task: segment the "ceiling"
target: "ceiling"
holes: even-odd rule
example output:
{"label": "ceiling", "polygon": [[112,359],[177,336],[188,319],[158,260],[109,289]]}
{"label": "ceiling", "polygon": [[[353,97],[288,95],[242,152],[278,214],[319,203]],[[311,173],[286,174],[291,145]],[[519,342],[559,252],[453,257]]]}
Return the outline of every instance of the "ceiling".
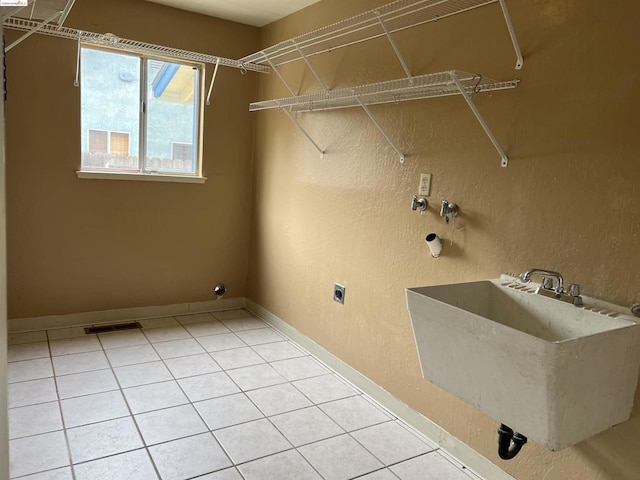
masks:
{"label": "ceiling", "polygon": [[320,0],[146,0],[151,2],[237,22],[260,27],[293,13],[319,1]]}

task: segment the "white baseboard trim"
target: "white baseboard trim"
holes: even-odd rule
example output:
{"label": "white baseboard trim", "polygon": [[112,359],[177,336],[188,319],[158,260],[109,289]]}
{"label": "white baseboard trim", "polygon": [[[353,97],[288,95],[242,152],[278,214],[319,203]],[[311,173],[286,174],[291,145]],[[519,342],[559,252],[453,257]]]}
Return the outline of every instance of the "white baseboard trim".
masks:
{"label": "white baseboard trim", "polygon": [[249,299],[245,299],[245,308],[252,312],[297,343],[356,386],[396,416],[437,444],[483,478],[494,480],[516,480],[512,476],[505,472],[486,458],[436,424],[407,405],[315,342],[269,311]]}
{"label": "white baseboard trim", "polygon": [[164,317],[202,312],[234,309],[244,307],[245,301],[244,297],[233,298],[171,305],[140,307],[59,315],[11,319],[8,320],[8,332],[12,333],[48,329],[78,326],[84,326],[144,319]]}

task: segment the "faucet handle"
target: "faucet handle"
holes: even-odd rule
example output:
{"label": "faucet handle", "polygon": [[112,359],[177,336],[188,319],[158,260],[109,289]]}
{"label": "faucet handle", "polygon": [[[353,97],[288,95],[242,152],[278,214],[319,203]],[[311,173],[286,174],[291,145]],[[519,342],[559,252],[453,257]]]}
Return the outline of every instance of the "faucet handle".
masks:
{"label": "faucet handle", "polygon": [[570,284],[569,287],[568,294],[573,297],[577,297],[580,296],[580,285],[578,284]]}
{"label": "faucet handle", "polygon": [[553,279],[550,277],[543,277],[542,282],[541,284],[542,288],[549,290],[553,290]]}

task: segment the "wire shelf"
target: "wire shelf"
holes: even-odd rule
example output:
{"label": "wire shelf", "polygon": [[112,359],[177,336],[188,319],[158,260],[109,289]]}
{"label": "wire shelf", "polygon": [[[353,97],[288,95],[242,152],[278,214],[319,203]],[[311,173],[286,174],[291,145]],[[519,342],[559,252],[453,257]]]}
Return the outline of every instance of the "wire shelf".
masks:
{"label": "wire shelf", "polygon": [[328,91],[251,103],[249,111],[256,111],[277,108],[285,108],[290,111],[303,112],[354,107],[365,105],[381,104],[454,95],[458,95],[462,93],[455,80],[457,79],[464,92],[470,95],[476,93],[515,88],[520,81],[516,79],[503,82],[475,74],[459,71],[447,71],[418,76]]}
{"label": "wire shelf", "polygon": [[76,0],[30,0],[27,6],[20,7],[10,10],[8,16],[34,21],[42,22],[42,21],[54,23],[59,26],[63,24],[72,8]]}
{"label": "wire shelf", "polygon": [[398,0],[391,3],[308,33],[301,35],[240,59],[244,62],[264,64],[270,61],[276,66],[300,59],[300,50],[306,57],[322,53],[386,35],[380,23],[382,20],[390,33],[427,23],[483,6],[499,2],[499,0]]}
{"label": "wire shelf", "polygon": [[269,72],[269,67],[221,57],[137,41],[118,37],[111,34],[100,34],[49,24],[42,25],[34,21],[10,16],[3,21],[5,28],[31,32],[37,29],[37,33],[78,41],[90,44],[114,47],[129,51],[198,62],[214,64],[218,63],[224,66],[238,68],[244,71],[253,71],[265,73]]}

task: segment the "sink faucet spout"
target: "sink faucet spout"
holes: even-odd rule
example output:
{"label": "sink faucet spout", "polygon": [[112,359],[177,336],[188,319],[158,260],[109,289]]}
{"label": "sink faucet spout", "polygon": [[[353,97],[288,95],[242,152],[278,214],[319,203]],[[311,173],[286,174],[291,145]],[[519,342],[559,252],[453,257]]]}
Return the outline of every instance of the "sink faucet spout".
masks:
{"label": "sink faucet spout", "polygon": [[556,286],[554,290],[558,294],[562,294],[564,291],[564,283],[563,278],[561,274],[557,272],[548,270],[534,268],[529,270],[528,270],[520,275],[520,279],[523,283],[527,283],[531,280],[531,276],[535,274],[554,278],[557,280]]}

